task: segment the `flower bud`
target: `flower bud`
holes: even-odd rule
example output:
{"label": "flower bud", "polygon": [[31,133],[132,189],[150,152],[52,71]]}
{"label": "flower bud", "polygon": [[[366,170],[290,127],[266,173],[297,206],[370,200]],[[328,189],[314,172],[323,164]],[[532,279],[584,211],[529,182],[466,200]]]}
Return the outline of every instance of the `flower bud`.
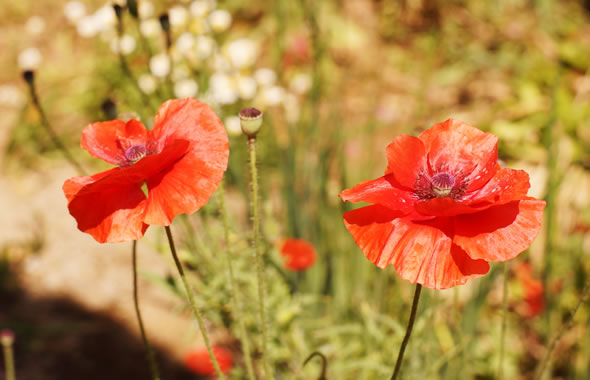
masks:
{"label": "flower bud", "polygon": [[7,329],[3,329],[0,333],[0,343],[4,346],[10,346],[13,344],[14,340],[14,333],[10,330]]}
{"label": "flower bud", "polygon": [[117,118],[117,107],[115,103],[109,98],[108,98],[101,104],[101,108],[107,120],[113,120]]}
{"label": "flower bud", "polygon": [[132,16],[137,19],[138,17],[138,10],[137,1],[135,0],[127,0],[126,4],[129,11]]}
{"label": "flower bud", "polygon": [[24,79],[29,85],[33,85],[34,81],[34,71],[32,70],[26,70],[24,71],[23,71],[22,75]]}
{"label": "flower bud", "polygon": [[117,18],[117,20],[121,21],[122,16],[123,12],[123,10],[122,6],[118,4],[114,4],[113,7],[115,14]]}
{"label": "flower bud", "polygon": [[164,13],[159,16],[160,25],[165,32],[169,32],[170,30],[170,19],[168,14],[166,13]]}
{"label": "flower bud", "polygon": [[241,128],[244,134],[250,138],[254,138],[259,131],[262,125],[262,121],[263,113],[259,110],[255,108],[246,108],[241,110],[239,114],[241,124]]}

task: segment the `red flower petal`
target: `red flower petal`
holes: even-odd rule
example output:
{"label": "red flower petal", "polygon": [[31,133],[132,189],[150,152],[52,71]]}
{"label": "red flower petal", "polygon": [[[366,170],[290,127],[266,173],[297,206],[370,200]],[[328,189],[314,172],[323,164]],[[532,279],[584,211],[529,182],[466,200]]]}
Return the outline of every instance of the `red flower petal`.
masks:
{"label": "red flower petal", "polygon": [[395,180],[392,174],[377,179],[362,182],[351,189],[346,189],[339,195],[344,201],[359,202],[364,202],[383,205],[393,210],[398,210],[408,213],[412,211],[412,207],[415,200],[411,192],[399,188],[400,186]]}
{"label": "red flower petal", "polygon": [[[215,376],[216,372],[208,352],[206,348],[198,348],[187,353],[184,359],[184,363],[186,367],[196,374],[206,376]],[[218,346],[213,346],[212,348],[213,354],[217,361],[222,372],[226,373],[230,371],[232,367],[232,356],[230,351]]]}
{"label": "red flower petal", "polygon": [[497,171],[492,179],[482,187],[476,191],[466,194],[462,201],[473,204],[477,202],[487,201],[497,204],[525,198],[530,186],[529,181],[529,175],[524,171],[505,168]]}
{"label": "red flower petal", "polygon": [[477,213],[455,217],[455,235],[453,241],[464,249],[472,259],[483,259],[487,261],[503,261],[511,259],[527,249],[538,233],[541,227],[542,217],[545,202],[528,197],[527,200],[515,201],[492,207]]}
{"label": "red flower petal", "polygon": [[393,174],[398,182],[405,187],[411,189],[414,187],[414,183],[421,169],[427,168],[426,159],[426,153],[424,143],[419,139],[415,137],[407,135],[402,135],[395,138],[392,143],[387,146],[386,150],[388,166],[384,174]]}
{"label": "red flower petal", "polygon": [[161,106],[156,116],[153,137],[162,145],[166,146],[177,140],[189,142],[188,153],[177,162],[147,179],[149,192],[148,205],[145,218],[146,224],[169,225],[175,216],[181,213],[192,213],[204,205],[217,188],[227,167],[229,152],[227,135],[220,120],[209,106],[194,99],[187,99],[167,101]]}
{"label": "red flower petal", "polygon": [[97,192],[82,190],[120,170],[116,168],[90,177],[75,177],[68,180],[64,183],[63,189],[69,202],[68,207],[70,213],[77,221],[80,230],[89,234],[97,241],[101,243],[108,242],[112,243],[139,239],[145,232],[148,226],[142,222],[146,203],[145,195],[137,184],[124,184],[117,186],[111,186],[107,189]]}
{"label": "red flower petal", "polygon": [[465,214],[474,213],[491,206],[491,205],[482,206],[482,208],[472,207],[469,205],[455,200],[451,198],[434,198],[430,200],[415,203],[415,208],[420,214],[428,216],[453,216],[461,214]]}
{"label": "red flower petal", "polygon": [[134,145],[147,145],[149,134],[145,127],[141,122],[132,119],[126,123],[120,120],[115,120],[90,124],[82,131],[81,146],[93,156],[115,165],[120,165],[124,157],[126,149]]}
{"label": "red flower petal", "polygon": [[316,252],[314,246],[310,243],[302,239],[290,239],[284,239],[281,249],[281,254],[286,258],[285,265],[288,269],[295,271],[301,271],[307,269],[315,263],[316,259]]}
{"label": "red flower petal", "polygon": [[480,188],[492,177],[497,169],[497,137],[489,133],[485,133],[476,128],[457,120],[449,119],[444,122],[435,124],[417,137],[424,142],[430,165],[433,169],[439,165],[446,165],[455,170],[462,170],[469,175],[470,183],[467,192]]}
{"label": "red flower petal", "polygon": [[431,222],[413,223],[405,219],[400,218],[401,213],[393,211],[381,206],[376,205],[365,207],[348,212],[344,214],[345,224],[357,244],[368,259],[379,267],[384,268],[389,264],[393,264],[396,270],[401,277],[413,283],[419,283],[427,287],[438,289],[443,289],[462,284],[470,279],[478,277],[488,272],[489,266],[484,260],[473,260],[468,256],[457,246],[453,244],[450,239],[437,224],[448,223],[437,220]]}
{"label": "red flower petal", "polygon": [[222,178],[225,169],[217,166],[211,166],[209,162],[202,159],[199,154],[191,152],[159,174],[149,177],[146,181],[149,191],[149,195],[145,218],[145,223],[165,226],[170,225],[174,217],[182,213],[193,213],[205,204],[217,188]]}

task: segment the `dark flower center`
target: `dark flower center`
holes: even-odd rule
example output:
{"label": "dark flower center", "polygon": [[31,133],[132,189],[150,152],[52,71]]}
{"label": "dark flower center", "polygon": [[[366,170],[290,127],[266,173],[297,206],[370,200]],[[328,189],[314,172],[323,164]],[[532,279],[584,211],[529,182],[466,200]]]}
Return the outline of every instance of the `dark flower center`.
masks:
{"label": "dark flower center", "polygon": [[451,170],[440,164],[432,173],[428,170],[422,169],[419,174],[414,184],[414,192],[415,196],[422,200],[427,200],[435,198],[442,198],[449,197],[453,199],[459,199],[465,194],[469,181],[466,175],[461,171],[455,171]]}
{"label": "dark flower center", "polygon": [[141,159],[146,156],[147,152],[146,147],[143,145],[134,145],[130,147],[125,151],[125,157],[129,163],[129,164],[133,164]]}

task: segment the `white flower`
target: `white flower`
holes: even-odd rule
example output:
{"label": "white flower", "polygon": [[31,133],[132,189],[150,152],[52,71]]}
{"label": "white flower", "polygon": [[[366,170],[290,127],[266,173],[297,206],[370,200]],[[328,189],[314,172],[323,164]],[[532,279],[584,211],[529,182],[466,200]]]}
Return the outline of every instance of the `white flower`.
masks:
{"label": "white flower", "polygon": [[257,82],[262,86],[269,87],[267,86],[272,86],[276,81],[277,76],[275,72],[273,70],[266,68],[257,69],[254,75]]}
{"label": "white flower", "polygon": [[161,26],[158,20],[154,19],[147,19],[140,22],[140,31],[144,36],[149,37],[156,37],[160,35],[161,31]]}
{"label": "white flower", "polygon": [[0,85],[0,106],[10,107],[13,108],[17,108],[23,105],[25,101],[25,97],[23,93],[15,86],[11,85]]}
{"label": "white flower", "polygon": [[25,70],[34,70],[38,68],[41,62],[42,58],[40,51],[36,48],[32,47],[24,50],[19,54],[18,59],[18,64],[20,69]]}
{"label": "white flower", "polygon": [[176,41],[176,48],[182,53],[186,53],[193,48],[193,47],[195,43],[195,39],[193,35],[189,32],[184,32],[186,33],[181,34]]}
{"label": "white flower", "polygon": [[188,12],[185,7],[181,6],[175,6],[171,8],[170,9],[168,13],[169,15],[170,24],[174,26],[180,26],[185,24],[187,20],[188,16]]}
{"label": "white flower", "polygon": [[77,24],[77,28],[78,34],[82,37],[86,38],[90,38],[94,37],[99,33],[99,29],[98,25],[94,16],[84,16],[79,20]]}
{"label": "white flower", "polygon": [[257,87],[256,81],[252,77],[240,76],[237,79],[237,86],[238,92],[241,98],[247,100],[252,99],[256,95]]}
{"label": "white flower", "polygon": [[227,46],[227,54],[233,66],[239,69],[245,68],[253,65],[256,59],[257,53],[257,47],[255,43],[251,40],[247,39],[240,39],[230,42]]}
{"label": "white flower", "polygon": [[229,62],[227,58],[219,54],[215,54],[212,61],[212,67],[214,71],[225,72],[230,71],[231,67],[231,63]]}
{"label": "white flower", "polygon": [[69,22],[76,24],[86,15],[86,10],[84,4],[78,1],[71,1],[65,4],[64,13]]}
{"label": "white flower", "polygon": [[97,10],[94,14],[95,20],[97,24],[100,31],[103,31],[113,27],[116,25],[117,21],[116,15],[112,6],[110,4],[102,7]]}
{"label": "white flower", "polygon": [[268,106],[275,106],[280,104],[284,101],[285,95],[284,89],[278,86],[273,86],[263,89],[262,95],[265,102]]}
{"label": "white flower", "polygon": [[220,104],[232,104],[237,101],[238,95],[234,89],[234,85],[231,80],[227,75],[220,73],[214,73],[210,78],[209,82],[210,86],[210,94],[213,101]]}
{"label": "white flower", "polygon": [[224,124],[228,135],[233,136],[238,136],[242,134],[241,124],[240,120],[238,116],[229,116],[224,120]]}
{"label": "white flower", "polygon": [[213,31],[218,32],[222,32],[226,30],[230,27],[232,21],[232,17],[230,13],[224,10],[215,10],[209,14],[208,19],[210,25]]}
{"label": "white flower", "polygon": [[212,53],[215,47],[215,41],[210,37],[204,35],[200,35],[196,37],[195,46],[195,51],[198,57],[202,59],[208,58]]}
{"label": "white flower", "polygon": [[174,88],[174,93],[177,98],[195,97],[198,92],[198,86],[197,82],[192,79],[184,79],[175,83]]}
{"label": "white flower", "polygon": [[290,82],[289,86],[291,90],[295,93],[300,95],[304,94],[309,91],[312,85],[312,80],[309,74],[302,73],[298,73],[293,76]]}
{"label": "white flower", "polygon": [[191,3],[191,4],[189,8],[191,15],[196,18],[201,18],[205,16],[211,9],[209,1],[205,0],[196,0]]}
{"label": "white flower", "polygon": [[128,55],[134,51],[136,47],[136,41],[132,36],[125,34],[120,38],[116,37],[111,40],[111,50],[117,55],[120,51],[124,55]]}
{"label": "white flower", "polygon": [[39,16],[33,16],[28,19],[28,20],[25,26],[26,29],[29,34],[33,35],[37,35],[42,33],[45,28],[45,22],[43,18]]}
{"label": "white flower", "polygon": [[163,77],[167,76],[170,72],[171,65],[169,57],[164,52],[159,54],[155,55],[150,59],[149,64],[150,69],[154,76],[159,77]]}
{"label": "white flower", "polygon": [[151,2],[143,0],[139,2],[138,7],[138,13],[140,18],[145,19],[151,17],[154,13],[154,6]]}
{"label": "white flower", "polygon": [[149,94],[153,93],[156,89],[157,85],[157,81],[156,80],[152,75],[148,74],[142,74],[138,79],[138,84],[140,88],[144,93]]}

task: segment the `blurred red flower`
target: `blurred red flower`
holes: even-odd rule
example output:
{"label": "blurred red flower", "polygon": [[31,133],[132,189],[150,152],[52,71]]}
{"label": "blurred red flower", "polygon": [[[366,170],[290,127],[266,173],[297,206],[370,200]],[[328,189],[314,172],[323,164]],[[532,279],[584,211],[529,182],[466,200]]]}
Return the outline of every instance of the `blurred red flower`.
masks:
{"label": "blurred red flower", "polygon": [[534,317],[542,313],[545,307],[544,292],[543,284],[538,279],[534,278],[532,268],[529,263],[523,262],[516,266],[514,270],[517,278],[518,279],[523,290],[523,303],[515,308],[522,316],[530,318]]}
{"label": "blurred red flower", "polygon": [[302,271],[308,268],[314,264],[316,260],[316,252],[313,245],[305,240],[301,239],[294,239],[290,238],[284,240],[280,251],[281,255],[285,257],[285,266],[289,269],[295,271]]}
{"label": "blurred red flower", "polygon": [[120,242],[138,239],[143,235],[150,224],[169,226],[175,216],[182,213],[192,213],[205,204],[218,186],[227,167],[229,152],[227,135],[221,121],[209,106],[191,98],[166,101],[158,110],[152,130],[147,130],[141,122],[134,120],[126,122],[115,120],[90,124],[83,130],[81,144],[90,154],[118,167],[87,177],[73,177],[64,183],[63,190],[67,198],[69,212],[77,220],[79,229],[91,235],[99,242]]}
{"label": "blurred red flower", "polygon": [[[196,374],[206,376],[212,376],[216,375],[216,372],[206,347],[201,348],[197,348],[190,351],[185,355],[184,363],[187,368]],[[222,372],[226,373],[230,371],[232,367],[232,354],[227,350],[218,346],[213,346],[212,350]]]}
{"label": "blurred red flower", "polygon": [[443,289],[459,285],[489,272],[489,262],[510,260],[527,248],[540,230],[545,202],[527,196],[529,177],[525,171],[502,168],[497,163],[497,137],[457,120],[450,119],[434,125],[416,137],[405,135],[399,136],[386,148],[388,166],[383,177],[363,182],[351,189],[344,190],[339,196],[345,201],[365,202],[374,204],[344,213],[344,222],[355,241],[369,260],[382,269],[391,263],[401,277],[413,283],[418,283],[430,288]]}

